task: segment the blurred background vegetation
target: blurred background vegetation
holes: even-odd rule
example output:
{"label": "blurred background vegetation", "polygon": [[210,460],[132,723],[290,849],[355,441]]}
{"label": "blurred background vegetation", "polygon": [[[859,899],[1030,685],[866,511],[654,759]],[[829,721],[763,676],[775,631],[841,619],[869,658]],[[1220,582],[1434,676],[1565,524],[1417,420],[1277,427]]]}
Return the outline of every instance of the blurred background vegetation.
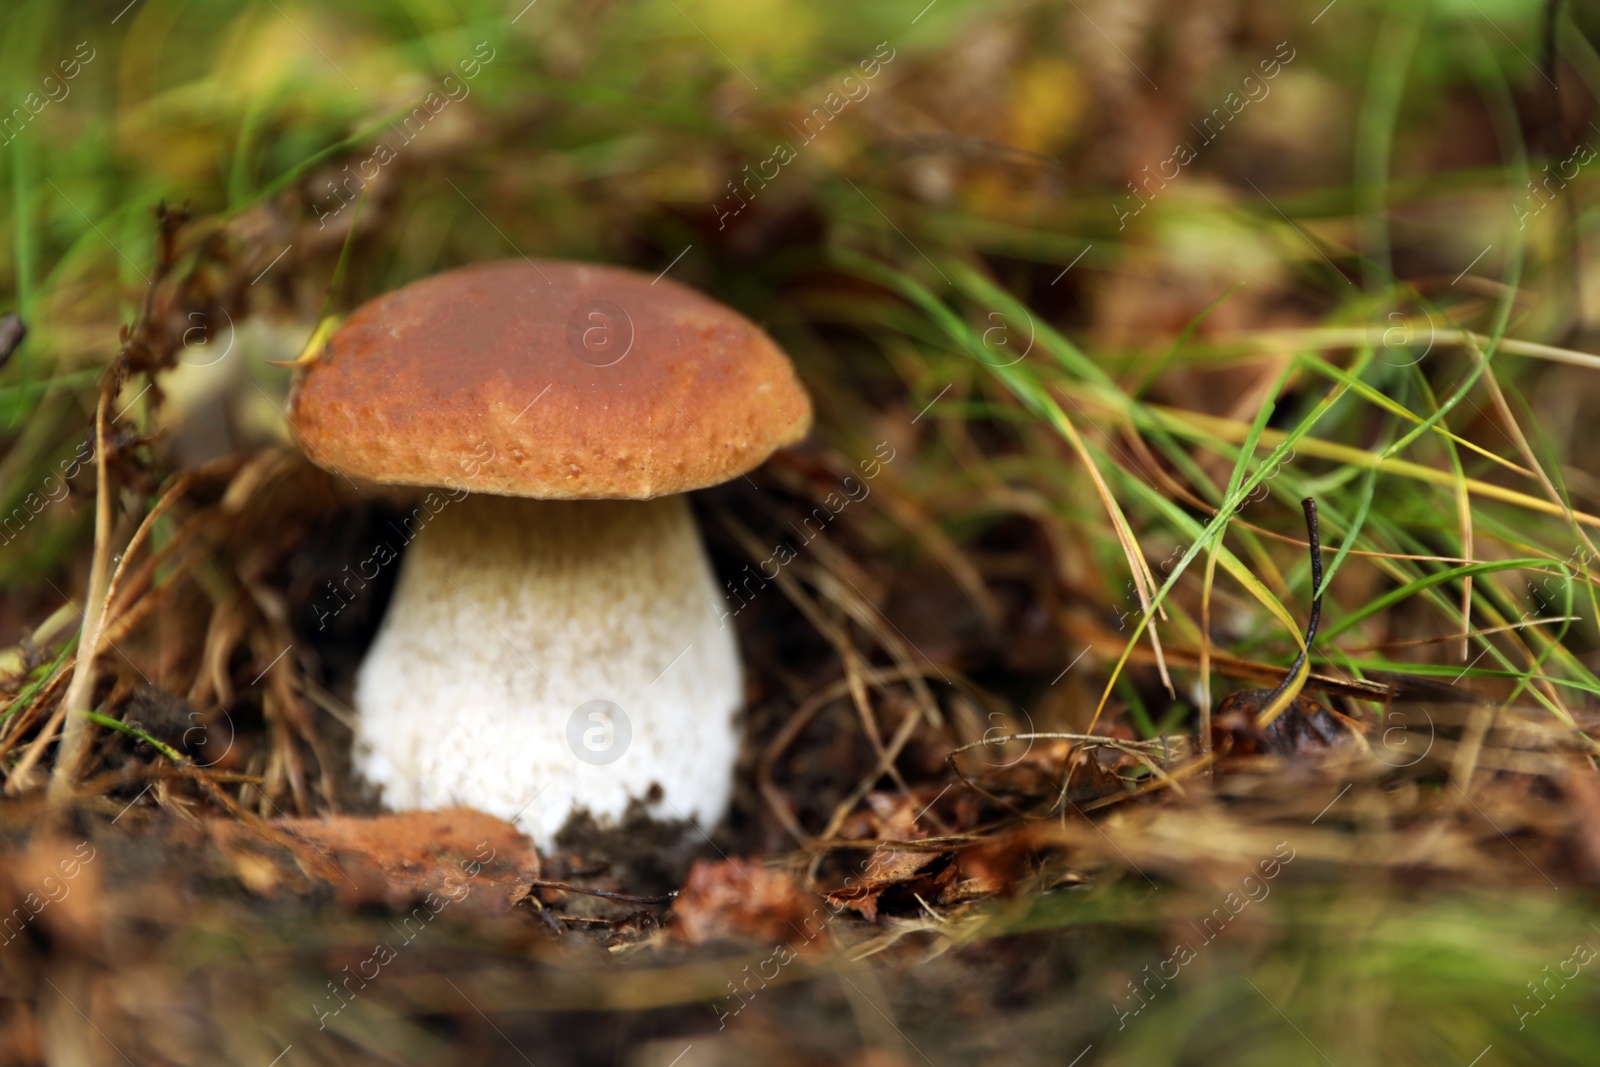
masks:
{"label": "blurred background vegetation", "polygon": [[[148,466],[122,488],[131,512],[171,473],[290,440],[281,412],[290,369],[321,321],[410,280],[463,263],[518,255],[623,263],[704,289],[758,321],[793,355],[818,407],[815,462],[837,471],[894,444],[881,504],[841,523],[842,569],[903,641],[1043,730],[1113,722],[1130,738],[1195,732],[1200,710],[1246,679],[1199,670],[1202,655],[1286,666],[1310,593],[1296,501],[1315,493],[1333,557],[1314,671],[1355,681],[1389,670],[1465,684],[1587,741],[1595,695],[1600,370],[1600,162],[1600,6],[1530,0],[1122,0],[847,3],[830,0],[350,0],[333,6],[290,0],[8,0],[0,17],[0,306],[21,314],[29,334],[0,372],[0,639],[17,642],[86,588],[94,518],[92,472],[56,500],[51,482],[83,449],[105,368],[121,354],[130,372],[112,407]],[[683,982],[682,999],[598,993],[573,1029],[532,1005],[560,973],[521,973],[489,1013],[538,1062],[569,1062],[694,1063],[1585,1063],[1598,1046],[1594,973],[1542,986],[1584,944],[1597,944],[1600,793],[1518,765],[1465,767],[1453,758],[1403,781],[1367,774],[1344,815],[1313,821],[1340,783],[1308,776],[1289,837],[1309,858],[1134,1020],[1116,1011],[1191,919],[1215,908],[1256,854],[1214,821],[1116,815],[1072,847],[1105,853],[1100,881],[862,936],[851,959],[805,974],[723,1032],[707,1008],[726,976]],[[443,1062],[479,1021],[392,1023],[408,1009],[388,1005],[334,1052],[299,1034],[323,972],[290,962],[281,991],[260,972],[205,1010],[254,1020],[221,1062],[266,1062],[289,1040],[305,1062]],[[760,739],[823,681],[817,659],[790,666],[771,606],[744,637],[766,672],[752,718]],[[206,944],[225,970],[264,953],[309,959],[304,939],[261,919],[172,942],[172,968]],[[767,854],[800,846],[750,801],[733,824],[732,847]],[[718,566],[731,576],[749,559],[735,530],[710,531]],[[1378,755],[1394,744],[1380,708],[1349,701]],[[49,1034],[84,1063],[118,1062],[92,1040]],[[806,834],[819,834],[838,795],[798,804]],[[1138,608],[1168,587],[1158,652]],[[488,1033],[477,1062],[522,1062]],[[736,488],[707,496],[711,512],[748,504]],[[942,749],[911,777],[941,785]],[[895,639],[858,627],[885,663]],[[478,929],[473,950],[514,955]],[[1582,750],[1550,765],[1592,769]]]}

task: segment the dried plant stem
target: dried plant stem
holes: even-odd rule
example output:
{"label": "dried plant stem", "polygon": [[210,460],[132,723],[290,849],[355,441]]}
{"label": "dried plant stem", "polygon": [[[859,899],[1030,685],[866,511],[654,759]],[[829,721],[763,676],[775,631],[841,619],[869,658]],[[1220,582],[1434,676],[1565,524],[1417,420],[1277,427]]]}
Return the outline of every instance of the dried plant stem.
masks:
{"label": "dried plant stem", "polygon": [[69,800],[91,737],[92,724],[84,713],[90,710],[95,682],[95,666],[103,625],[108,584],[112,526],[111,499],[106,452],[106,414],[111,398],[111,388],[106,388],[101,395],[96,414],[96,461],[97,489],[94,552],[86,597],[78,655],[63,703],[66,712],[57,756],[48,791],[49,802],[57,805]]}
{"label": "dried plant stem", "polygon": [[1214,546],[1208,549],[1202,596],[1199,658],[1200,710],[1199,739],[1201,756],[1209,758],[1211,754],[1211,726],[1213,705],[1211,687],[1211,610],[1217,554]]}
{"label": "dried plant stem", "polygon": [[[1162,585],[1157,582],[1119,505],[1077,430],[1065,412],[1061,412],[1057,427],[1085,467],[1101,500],[1113,530],[1127,559],[1142,612],[1149,614]],[[1162,682],[1169,694],[1175,698],[1176,694],[1158,634],[1156,616],[1167,618],[1164,607],[1158,604],[1155,615],[1150,616],[1148,629],[1153,653]],[[1103,710],[1116,679],[1115,672],[1108,682],[1090,724],[1091,733]]]}

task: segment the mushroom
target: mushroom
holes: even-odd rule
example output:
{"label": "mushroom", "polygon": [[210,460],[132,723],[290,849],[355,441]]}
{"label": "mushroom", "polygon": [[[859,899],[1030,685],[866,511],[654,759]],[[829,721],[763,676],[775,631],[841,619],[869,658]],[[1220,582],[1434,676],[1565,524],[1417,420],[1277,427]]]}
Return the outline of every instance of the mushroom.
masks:
{"label": "mushroom", "polygon": [[[345,320],[294,383],[289,415],[298,442],[313,461],[335,472],[382,483],[433,487],[394,531],[406,546],[391,603],[356,677],[354,767],[392,809],[474,808],[513,821],[547,851],[571,815],[585,810],[602,826],[617,825],[634,804],[658,820],[715,823],[730,800],[742,697],[741,665],[726,606],[684,494],[741,475],[810,429],[811,404],[786,355],[746,318],[685,286],[610,266],[522,260],[480,264],[429,277],[370,301]],[[393,551],[358,569],[370,579]]]}

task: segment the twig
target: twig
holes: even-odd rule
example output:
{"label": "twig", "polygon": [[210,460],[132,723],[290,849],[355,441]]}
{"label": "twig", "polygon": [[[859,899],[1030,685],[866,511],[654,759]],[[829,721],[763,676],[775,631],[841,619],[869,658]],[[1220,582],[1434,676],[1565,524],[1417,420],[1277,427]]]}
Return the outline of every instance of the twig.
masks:
{"label": "twig", "polygon": [[1199,662],[1199,682],[1201,689],[1199,744],[1201,755],[1208,758],[1211,753],[1212,700],[1211,681],[1211,612],[1217,554],[1214,546],[1208,550],[1202,593]]}
{"label": "twig", "polygon": [[[1170,760],[1169,738],[1165,737],[1146,741],[1125,741],[1101,735],[1051,731],[1011,734],[993,738],[986,737],[959,746],[946,754],[946,762],[962,784],[1020,817],[1027,817],[1027,812],[983,788],[964,773],[955,757],[978,746],[1001,746],[1015,740],[1066,740],[1076,742],[1076,751],[1091,751],[1097,748],[1107,748],[1135,757],[1156,774],[1162,774],[1146,754],[1160,750],[1166,759]],[[1064,800],[1071,772],[1069,767],[1060,791]],[[1163,775],[1162,786],[1173,784],[1172,780]],[[1126,792],[1121,798],[1134,795]]]}
{"label": "twig", "polygon": [[111,500],[105,437],[106,414],[114,387],[112,381],[102,391],[96,414],[96,452],[97,486],[95,539],[77,662],[63,701],[65,715],[57,756],[48,791],[48,797],[53,806],[68,802],[91,738],[91,721],[82,713],[90,710],[95,682],[95,663],[101,635],[108,582],[112,527]]}
{"label": "twig", "polygon": [[642,904],[663,905],[672,903],[676,896],[676,892],[663,896],[641,896],[574,886],[564,882],[535,879],[529,883],[532,888],[548,888],[588,895],[621,902]]}

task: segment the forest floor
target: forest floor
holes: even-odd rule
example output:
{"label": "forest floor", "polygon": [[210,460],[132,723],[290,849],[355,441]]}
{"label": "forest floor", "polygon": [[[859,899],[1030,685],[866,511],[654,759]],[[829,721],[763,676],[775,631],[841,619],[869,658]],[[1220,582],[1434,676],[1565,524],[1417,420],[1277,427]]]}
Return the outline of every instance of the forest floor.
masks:
{"label": "forest floor", "polygon": [[[899,8],[733,3],[233,5],[199,0],[98,4],[81,21],[27,0],[0,16],[0,86],[21,108],[0,121],[3,275],[17,318],[0,322],[0,1061],[10,1064],[858,1064],[1533,1064],[1590,1062],[1600,1042],[1600,774],[1600,436],[1600,271],[1595,190],[1600,20],[1557,3],[960,2]],[[385,566],[327,619],[326,592],[380,541],[411,498],[328,475],[295,448],[283,411],[294,360],[365,299],[457,264],[522,255],[620,263],[696,286],[758,322],[791,354],[818,412],[813,436],[742,478],[693,496],[715,569],[729,585],[747,678],[736,802],[718,826],[576,823],[542,856],[505,823],[473,811],[386,814],[350,770],[352,683],[399,569]],[[88,742],[76,775],[58,766],[64,726]],[[1308,556],[1304,498],[1320,515],[1319,567]],[[789,562],[752,587],[749,568],[782,550]],[[1300,661],[1314,599],[1321,625]]]}

